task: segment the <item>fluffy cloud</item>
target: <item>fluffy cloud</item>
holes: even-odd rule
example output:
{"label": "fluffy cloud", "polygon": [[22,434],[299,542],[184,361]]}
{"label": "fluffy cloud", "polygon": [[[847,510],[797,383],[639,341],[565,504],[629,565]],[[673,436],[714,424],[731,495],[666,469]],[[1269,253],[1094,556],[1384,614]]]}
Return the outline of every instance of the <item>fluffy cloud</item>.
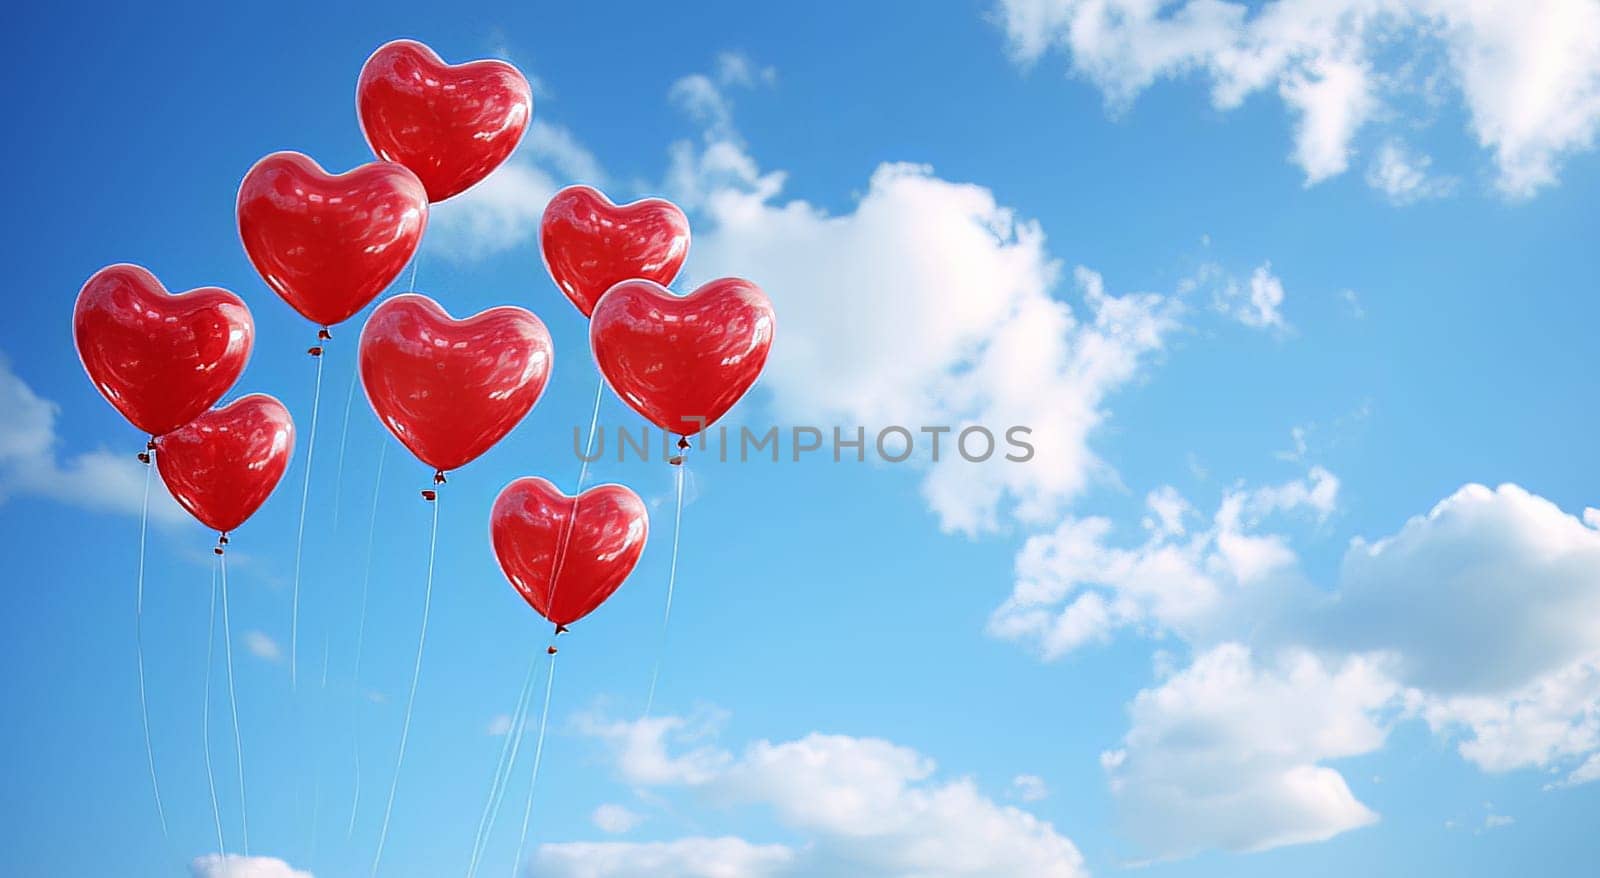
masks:
{"label": "fluffy cloud", "polygon": [[[1464,759],[1488,772],[1535,769],[1560,773],[1552,788],[1600,780],[1600,534],[1593,525],[1518,487],[1467,485],[1383,539],[1351,541],[1334,587],[1321,592],[1301,587],[1296,559],[1285,538],[1254,532],[1265,518],[1293,509],[1325,519],[1335,508],[1337,481],[1317,470],[1304,481],[1226,493],[1207,530],[1194,531],[1194,508],[1171,488],[1153,492],[1147,501],[1146,544],[1129,550],[1108,546],[1109,521],[1070,521],[1054,534],[1033,538],[1019,556],[1017,590],[991,621],[996,634],[1023,639],[1051,658],[1129,624],[1178,633],[1196,649],[1190,666],[1135,698],[1123,745],[1102,757],[1129,833],[1157,857],[1185,856],[1206,847],[1251,850],[1327,838],[1376,820],[1328,761],[1378,750],[1391,723],[1417,717],[1456,746]],[[1227,638],[1247,634],[1273,647],[1253,649]]]}
{"label": "fluffy cloud", "polygon": [[[143,504],[147,469],[137,461],[133,450],[123,454],[102,450],[80,453],[64,460],[57,456],[58,439],[55,428],[58,405],[37,395],[10,367],[9,362],[0,355],[0,410],[7,414],[0,422],[0,503],[9,495],[27,495],[43,497],[94,511],[139,515]],[[184,520],[184,514],[157,480],[150,490],[150,516],[153,521],[170,524]]]}
{"label": "fluffy cloud", "polygon": [[1110,544],[1114,525],[1104,517],[1067,518],[1052,532],[1029,537],[1016,559],[1016,583],[1011,597],[992,614],[989,627],[992,634],[1032,644],[1045,659],[1055,659],[1085,645],[1106,640],[1116,629],[1139,625],[1196,639],[1222,625],[1247,626],[1246,598],[1278,599],[1282,595],[1266,586],[1297,561],[1284,536],[1257,532],[1267,519],[1292,512],[1324,519],[1334,510],[1339,480],[1324,468],[1312,467],[1304,479],[1250,489],[1240,486],[1226,491],[1207,527],[1191,532],[1191,522],[1200,515],[1173,487],[1163,487],[1146,497],[1145,542],[1128,549]]}
{"label": "fluffy cloud", "polygon": [[1393,204],[1402,205],[1445,196],[1454,190],[1456,183],[1454,178],[1433,176],[1430,171],[1432,161],[1430,157],[1415,153],[1396,140],[1388,140],[1380,147],[1367,173],[1368,185],[1386,195]]}
{"label": "fluffy cloud", "polygon": [[268,662],[278,662],[282,657],[282,651],[278,642],[268,635],[258,630],[246,631],[243,637],[245,647],[254,656]]}
{"label": "fluffy cloud", "polygon": [[312,873],[294,869],[282,860],[268,857],[250,857],[230,854],[225,857],[217,854],[210,854],[195,859],[189,867],[194,878],[313,878]]}
{"label": "fluffy cloud", "polygon": [[621,805],[608,802],[597,807],[591,816],[591,820],[597,828],[605,832],[615,834],[626,833],[640,824],[643,819],[640,815]]}
{"label": "fluffy cloud", "polygon": [[645,874],[654,878],[775,878],[790,875],[797,856],[795,851],[783,845],[755,845],[735,837],[708,838],[693,837],[666,842],[641,843],[603,842],[545,844],[537,851],[533,874],[552,878],[634,878]]}
{"label": "fluffy cloud", "polygon": [[1374,751],[1383,745],[1387,732],[1377,715],[1397,699],[1399,689],[1370,658],[1352,658],[1331,665],[1305,651],[1293,651],[1260,663],[1243,644],[1225,643],[1199,655],[1187,669],[1137,696],[1130,707],[1131,725],[1119,748],[1101,755],[1127,833],[1158,858],[1185,856],[1213,846],[1242,852],[1320,840],[1375,822],[1379,816],[1355,797],[1342,775],[1322,762]]}
{"label": "fluffy cloud", "polygon": [[[762,847],[718,839],[716,851],[737,858],[758,856],[770,875],[857,874],[905,878],[960,878],[1003,874],[1066,878],[1084,874],[1080,852],[1047,823],[1022,810],[999,804],[981,794],[970,780],[935,780],[935,763],[919,753],[883,740],[818,734],[787,742],[757,741],[737,754],[715,745],[705,724],[670,717],[628,722],[590,722],[586,730],[610,745],[621,778],[638,786],[688,788],[719,804],[764,804],[781,824],[809,839],[801,849]],[[686,839],[671,845],[603,845],[610,871],[557,873],[575,875],[658,874],[657,868],[678,868],[685,875],[751,874],[733,869],[714,871],[706,839]],[[545,852],[568,846],[548,846],[538,854],[541,865],[552,865]]]}
{"label": "fluffy cloud", "polygon": [[[1082,312],[1055,294],[1063,267],[1049,254],[1041,228],[1002,206],[985,187],[941,179],[927,166],[889,163],[876,168],[853,211],[835,214],[801,200],[782,200],[783,173],[762,171],[734,136],[713,125],[704,144],[678,143],[669,182],[676,198],[699,209],[689,268],[697,279],[753,271],[776,303],[782,323],[764,384],[773,391],[781,412],[802,422],[918,427],[984,425],[1001,434],[1012,425],[1030,427],[1036,456],[1025,465],[995,457],[977,466],[949,453],[928,468],[922,491],[945,529],[969,534],[997,527],[1004,512],[1029,522],[1046,522],[1103,467],[1089,446],[1090,435],[1105,418],[1104,399],[1131,380],[1177,324],[1178,303],[1170,297],[1150,294],[1111,295],[1099,275],[1084,268],[1072,272]],[[699,94],[692,105],[715,122],[707,77],[675,92]]]}
{"label": "fluffy cloud", "polygon": [[[1212,104],[1224,110],[1239,106],[1248,95],[1274,88],[1297,117],[1292,156],[1311,184],[1346,171],[1358,131],[1381,116],[1404,125],[1404,111],[1430,78],[1443,78],[1460,92],[1479,144],[1492,153],[1502,192],[1523,196],[1552,183],[1565,156],[1591,147],[1600,124],[1600,6],[1589,0],[1272,0],[1255,8],[1227,0],[998,0],[999,17],[1016,60],[1029,65],[1054,49],[1068,54],[1073,71],[1098,85],[1113,108],[1125,106],[1156,80],[1202,72],[1210,79]],[[1408,52],[1385,51],[1398,40],[1412,47]]]}
{"label": "fluffy cloud", "polygon": [[1351,651],[1381,650],[1395,654],[1402,683],[1446,695],[1506,695],[1600,651],[1600,533],[1552,503],[1512,484],[1495,489],[1468,484],[1424,514],[1410,520],[1394,535],[1374,542],[1355,540],[1344,558],[1335,603],[1320,611],[1314,626],[1318,642]]}

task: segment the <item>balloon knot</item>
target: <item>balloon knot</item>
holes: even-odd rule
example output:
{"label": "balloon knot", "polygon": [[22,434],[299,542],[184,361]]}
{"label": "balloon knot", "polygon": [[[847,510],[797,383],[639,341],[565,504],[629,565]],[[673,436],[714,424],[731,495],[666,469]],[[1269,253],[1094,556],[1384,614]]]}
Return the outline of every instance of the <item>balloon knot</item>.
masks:
{"label": "balloon knot", "polygon": [[220,546],[214,548],[214,554],[218,556],[224,555],[224,549]]}
{"label": "balloon knot", "polygon": [[680,436],[679,440],[676,447],[681,450],[688,450],[691,446],[687,436]]}
{"label": "balloon knot", "polygon": [[685,459],[683,455],[677,455],[668,459],[668,464],[675,466],[679,466],[683,464]]}
{"label": "balloon knot", "polygon": [[226,532],[219,534],[219,545],[225,546],[229,544],[229,539]]}
{"label": "balloon knot", "polygon": [[437,497],[437,492],[430,489],[425,489],[421,491],[421,495],[424,500],[428,502],[434,502]]}
{"label": "balloon knot", "polygon": [[317,337],[319,341],[331,340],[332,336],[329,330],[325,325],[319,329]]}
{"label": "balloon knot", "polygon": [[558,635],[566,633],[569,633],[570,629],[564,624],[559,624],[559,622],[556,626],[555,634]]}
{"label": "balloon knot", "polygon": [[151,461],[151,455],[147,452],[141,452],[136,456],[140,462],[148,465]]}
{"label": "balloon knot", "polygon": [[157,448],[155,437],[152,436],[147,442],[146,450],[153,451]]}
{"label": "balloon knot", "polygon": [[553,645],[547,646],[547,654],[551,656],[555,656],[559,650]]}
{"label": "balloon knot", "polygon": [[323,353],[323,347],[320,345],[316,345],[308,348],[307,353],[313,357],[320,357]]}
{"label": "balloon knot", "polygon": [[444,471],[438,470],[434,473],[433,482],[435,485],[446,484],[446,477]]}

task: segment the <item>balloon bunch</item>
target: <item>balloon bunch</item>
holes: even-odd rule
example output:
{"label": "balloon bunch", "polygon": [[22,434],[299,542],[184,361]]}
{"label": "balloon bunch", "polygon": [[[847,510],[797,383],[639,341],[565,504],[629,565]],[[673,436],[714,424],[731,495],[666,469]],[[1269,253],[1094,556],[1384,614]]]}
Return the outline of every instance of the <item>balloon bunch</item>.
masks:
{"label": "balloon bunch", "polygon": [[[237,193],[237,223],[245,254],[270,289],[318,329],[308,352],[317,363],[296,554],[293,631],[298,632],[300,563],[325,348],[333,328],[359,313],[413,265],[433,204],[467,191],[505,161],[519,144],[533,116],[531,89],[515,66],[492,59],[451,66],[422,43],[401,39],[378,48],[361,69],[356,95],[360,127],[378,160],[332,175],[300,152],[273,152],[250,167]],[[604,386],[655,426],[678,436],[677,502],[666,604],[670,615],[688,440],[721,418],[758,380],[772,342],[775,318],[766,296],[750,281],[717,279],[682,297],[668,290],[688,256],[690,225],[680,208],[659,198],[617,206],[594,188],[570,185],[547,204],[539,230],[542,255],[553,282],[589,321],[589,341],[598,372],[591,447]],[[212,409],[240,377],[252,350],[255,325],[243,300],[226,290],[206,288],[172,296],[142,267],[115,264],[94,274],[78,297],[74,325],[80,357],[96,388],[151,441],[143,454],[184,509],[217,533],[227,637],[225,544],[274,489],[286,471],[294,442],[294,422],[278,400],[256,393]],[[456,320],[439,303],[412,290],[380,302],[359,333],[357,372],[371,409],[395,439],[435,473],[422,495],[432,508],[427,585],[396,765],[372,869],[377,873],[403,764],[431,608],[440,485],[505,437],[527,416],[547,388],[554,357],[552,336],[534,313],[509,304]],[[635,491],[614,483],[586,489],[587,453],[571,496],[544,478],[518,477],[502,489],[490,510],[490,540],[499,566],[519,595],[561,634],[612,596],[639,563],[650,528],[646,506]],[[497,769],[469,872],[474,872],[515,757]],[[157,807],[165,823],[146,716],[145,737]],[[548,715],[556,649],[552,640],[543,715]],[[515,716],[525,716],[531,695],[532,665]],[[144,527],[141,523],[139,606],[142,614]]]}

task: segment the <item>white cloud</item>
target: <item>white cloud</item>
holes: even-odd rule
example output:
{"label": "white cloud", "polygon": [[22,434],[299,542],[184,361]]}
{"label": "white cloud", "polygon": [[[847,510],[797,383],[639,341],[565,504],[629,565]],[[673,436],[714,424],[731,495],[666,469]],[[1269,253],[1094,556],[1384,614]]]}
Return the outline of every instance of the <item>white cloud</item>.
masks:
{"label": "white cloud", "polygon": [[644,821],[642,816],[619,804],[607,803],[597,807],[591,816],[591,820],[596,827],[605,832],[615,834],[627,833]]}
{"label": "white cloud", "polygon": [[[885,425],[985,425],[1000,437],[1002,452],[980,466],[961,461],[945,440],[944,457],[927,469],[922,491],[945,529],[970,534],[998,527],[1003,512],[1032,523],[1048,520],[1104,466],[1088,446],[1091,433],[1105,419],[1104,399],[1130,382],[1175,326],[1179,305],[1170,297],[1146,294],[1110,295],[1098,273],[1078,268],[1073,274],[1082,304],[1081,314],[1055,293],[1062,266],[1049,254],[1039,224],[1020,218],[983,187],[940,179],[926,166],[889,163],[876,168],[854,210],[837,215],[800,200],[782,201],[783,173],[762,171],[733,134],[721,133],[714,84],[705,76],[681,82],[675,92],[713,126],[704,145],[677,143],[668,186],[683,203],[699,209],[688,271],[696,278],[748,273],[774,298],[781,325],[764,383],[775,394],[779,410],[800,422],[862,424],[872,432]],[[1036,457],[1026,465],[1004,460],[1004,430],[1016,425],[1030,427]]]}
{"label": "white cloud", "polygon": [[294,869],[282,860],[268,857],[250,857],[230,854],[224,858],[216,853],[196,858],[191,864],[190,869],[194,878],[313,878],[312,873]]}
{"label": "white cloud", "polygon": [[516,154],[469,191],[431,208],[425,246],[428,255],[436,255],[461,265],[511,250],[532,247],[537,240],[538,228],[546,204],[562,186],[576,182],[603,186],[607,179],[599,162],[566,128],[535,118]]}
{"label": "white cloud", "polygon": [[[1124,744],[1103,759],[1132,836],[1158,856],[1183,856],[1208,847],[1247,850],[1326,838],[1376,819],[1327,761],[1381,748],[1388,723],[1419,717],[1440,737],[1454,741],[1462,757],[1487,772],[1537,769],[1559,775],[1552,788],[1600,780],[1600,532],[1518,486],[1467,485],[1382,540],[1352,540],[1333,589],[1306,589],[1287,539],[1254,532],[1264,519],[1293,509],[1325,520],[1335,509],[1338,482],[1316,469],[1304,481],[1226,492],[1208,530],[1196,533],[1187,526],[1193,508],[1169,488],[1150,494],[1145,544],[1132,550],[1108,546],[1109,521],[1087,518],[1030,541],[1019,556],[1017,590],[990,622],[993,632],[1033,644],[1049,659],[1126,626],[1179,633],[1199,653],[1190,666],[1135,698]],[[1245,636],[1273,645],[1262,653],[1229,639]]]}
{"label": "white cloud", "polygon": [[[787,861],[773,858],[771,875],[869,874],[886,878],[971,878],[1001,874],[1063,878],[1085,875],[1077,848],[1047,823],[1020,809],[1000,805],[980,793],[970,779],[936,780],[933,761],[914,751],[879,739],[817,734],[786,742],[756,741],[738,755],[710,743],[705,725],[672,717],[613,723],[590,722],[585,729],[610,745],[623,780],[639,786],[688,788],[719,804],[764,804],[782,825],[808,839]],[[647,861],[621,863],[603,874],[654,874]],[[612,853],[660,856],[659,846],[611,846]],[[742,856],[749,846],[733,848]]]}
{"label": "white cloud", "polygon": [[[37,395],[11,368],[8,361],[0,355],[0,410],[7,414],[0,422],[0,502],[15,494],[42,497],[89,510],[139,516],[143,502],[147,470],[135,457],[143,442],[125,454],[102,450],[80,453],[64,460],[58,458],[55,421],[60,408],[53,402]],[[184,520],[186,516],[169,495],[153,472],[149,508],[151,521],[170,525]]]}
{"label": "white cloud", "polygon": [[1016,776],[1012,783],[1012,792],[1021,801],[1030,803],[1044,800],[1049,794],[1048,784],[1038,775],[1025,774]]}
{"label": "white cloud", "polygon": [[1326,761],[1372,752],[1383,745],[1387,731],[1378,716],[1400,691],[1371,660],[1356,657],[1331,665],[1304,651],[1292,651],[1263,663],[1244,645],[1226,642],[1198,656],[1190,666],[1157,687],[1139,693],[1130,707],[1132,723],[1119,748],[1101,755],[1114,797],[1129,835],[1158,858],[1183,857],[1211,847],[1245,852],[1321,840],[1375,822],[1379,816],[1356,798],[1343,777]]}
{"label": "white cloud", "polygon": [[1254,269],[1247,283],[1243,284],[1230,280],[1217,291],[1217,308],[1250,328],[1285,330],[1288,326],[1280,311],[1285,298],[1284,287],[1280,279],[1272,273],[1270,263],[1266,263]]}
{"label": "white cloud", "polygon": [[989,628],[994,635],[1033,644],[1045,659],[1055,659],[1085,645],[1106,640],[1118,629],[1135,625],[1176,632],[1192,639],[1215,631],[1222,623],[1243,628],[1249,599],[1272,600],[1281,594],[1269,586],[1297,561],[1284,536],[1256,532],[1264,520],[1293,512],[1324,520],[1334,511],[1340,481],[1322,467],[1312,467],[1304,479],[1252,489],[1238,486],[1225,492],[1208,528],[1191,533],[1186,521],[1198,516],[1193,507],[1170,486],[1148,495],[1144,543],[1129,549],[1109,544],[1114,525],[1106,517],[1067,518],[1052,532],[1029,537],[1017,557],[1014,593],[992,615]]}
{"label": "white cloud", "polygon": [[513,725],[513,719],[510,715],[504,714],[499,714],[491,718],[487,726],[486,734],[495,737],[503,736],[510,732]]}
{"label": "white cloud", "polygon": [[1431,121],[1404,118],[1403,109],[1428,89],[1416,80],[1444,79],[1459,90],[1479,144],[1492,153],[1502,192],[1521,197],[1554,182],[1562,159],[1592,147],[1600,120],[1600,6],[1589,0],[1272,0],[1255,8],[1227,0],[998,0],[998,12],[1015,60],[1028,65],[1055,49],[1069,56],[1072,70],[1098,86],[1114,109],[1124,107],[1157,80],[1202,73],[1210,80],[1212,104],[1223,111],[1239,106],[1247,96],[1273,88],[1298,117],[1293,155],[1310,185],[1345,171],[1359,131],[1381,118],[1392,126]]}
{"label": "white cloud", "polygon": [[1449,195],[1454,190],[1457,181],[1451,177],[1437,177],[1430,173],[1432,161],[1429,156],[1413,152],[1399,141],[1391,139],[1380,147],[1369,168],[1366,179],[1369,186],[1385,194],[1392,203],[1402,205]]}
{"label": "white cloud", "polygon": [[1318,641],[1352,651],[1383,650],[1395,653],[1403,683],[1445,695],[1505,695],[1600,651],[1600,534],[1548,501],[1512,484],[1492,489],[1468,484],[1435,506],[1428,514],[1411,519],[1394,535],[1372,543],[1356,539],[1343,560],[1336,603],[1319,611]]}
{"label": "white cloud", "polygon": [[734,837],[708,838],[692,837],[666,842],[636,843],[614,842],[576,842],[541,845],[536,856],[536,868],[530,873],[549,878],[635,878],[648,875],[652,878],[777,878],[788,875],[797,855],[794,850],[779,844],[756,845]]}
{"label": "white cloud", "polygon": [[246,649],[256,657],[274,663],[282,658],[282,652],[280,645],[270,636],[258,630],[251,630],[244,633],[243,638]]}

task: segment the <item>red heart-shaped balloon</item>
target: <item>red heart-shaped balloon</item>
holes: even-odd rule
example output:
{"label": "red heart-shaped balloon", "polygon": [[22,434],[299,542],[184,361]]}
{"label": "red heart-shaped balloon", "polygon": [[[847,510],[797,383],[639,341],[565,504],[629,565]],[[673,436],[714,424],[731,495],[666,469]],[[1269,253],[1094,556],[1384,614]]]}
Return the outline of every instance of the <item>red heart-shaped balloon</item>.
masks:
{"label": "red heart-shaped balloon", "polygon": [[369,402],[386,427],[423,462],[441,472],[456,469],[481,455],[515,427],[539,399],[548,380],[554,354],[551,339],[543,323],[527,310],[510,306],[497,307],[458,321],[451,318],[435,301],[418,294],[405,294],[388,299],[375,310],[362,331],[359,348],[359,369]]}
{"label": "red heart-shaped balloon", "polygon": [[687,436],[698,433],[725,414],[752,386],[764,367],[773,339],[776,318],[767,296],[752,283],[734,277],[711,281],[686,296],[678,297],[652,281],[632,280],[619,283],[602,296],[591,315],[590,342],[598,367],[616,394],[658,428]]}
{"label": "red heart-shaped balloon", "polygon": [[604,194],[588,186],[575,185],[564,188],[553,197],[543,212],[540,241],[545,263],[555,283],[584,315],[589,317],[599,297],[618,282],[638,278],[668,285],[677,275],[687,256],[691,232],[686,215],[675,204],[660,198],[646,199],[619,206],[612,203]]}
{"label": "red heart-shaped balloon", "polygon": [[80,290],[74,312],[74,338],[81,362],[100,393],[138,429],[156,437],[183,426],[211,407],[231,388],[247,364],[253,347],[254,327],[249,309],[239,297],[226,290],[209,286],[173,295],[148,270],[132,264],[116,264],[97,271]]}
{"label": "red heart-shaped balloon", "polygon": [[524,75],[508,62],[485,60],[448,66],[431,48],[415,40],[397,40],[380,47],[363,66],[358,83],[357,108],[364,135],[377,157],[406,165],[423,181],[431,201],[438,202],[470,188],[499,166],[515,149],[525,133],[533,112],[531,89]]}
{"label": "red heart-shaped balloon", "polygon": [[636,565],[644,549],[648,533],[648,517],[645,505],[634,491],[615,483],[594,487],[574,498],[565,495],[544,478],[524,477],[511,482],[498,495],[491,511],[490,534],[495,554],[506,577],[532,608],[556,625],[569,625],[589,614],[615,592]]}
{"label": "red heart-shaped balloon", "polygon": [[428,201],[422,183],[404,166],[390,162],[373,162],[339,175],[328,175],[310,157],[294,152],[277,152],[259,160],[246,175],[238,192],[237,215],[240,235],[248,257],[268,285],[302,316],[324,327],[340,323],[361,310],[399,275],[418,248],[427,221]]}
{"label": "red heart-shaped balloon", "polygon": [[237,528],[259,508],[280,481],[288,465],[294,444],[294,425],[288,410],[276,398],[263,394],[250,394],[222,407],[205,412],[186,425],[157,439],[156,465],[167,488],[180,505],[206,526],[224,534]]}

